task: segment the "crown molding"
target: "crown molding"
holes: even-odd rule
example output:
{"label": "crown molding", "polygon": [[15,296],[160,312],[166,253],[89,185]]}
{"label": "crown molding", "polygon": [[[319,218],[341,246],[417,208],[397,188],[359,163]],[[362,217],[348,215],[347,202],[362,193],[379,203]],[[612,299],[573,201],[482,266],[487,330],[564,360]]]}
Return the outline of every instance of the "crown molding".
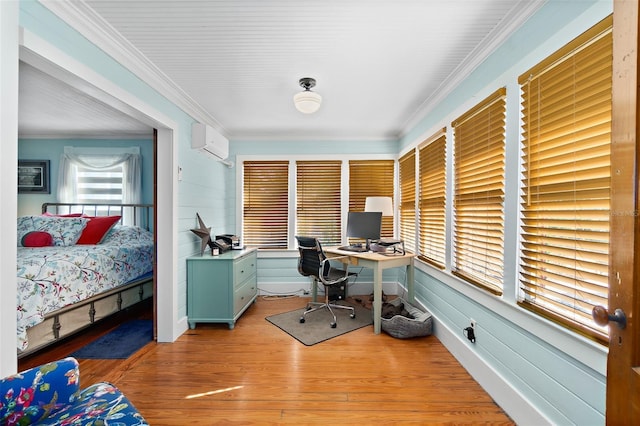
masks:
{"label": "crown molding", "polygon": [[521,0],[517,5],[513,6],[509,14],[504,17],[500,24],[496,26],[478,46],[450,75],[420,106],[401,127],[403,129],[397,137],[401,138],[405,136],[430,112],[440,103],[484,61],[522,25],[545,4],[548,0]]}
{"label": "crown molding", "polygon": [[39,0],[40,3],[107,54],[193,118],[203,123],[207,123],[227,137],[227,133],[221,124],[175,83],[139,50],[112,26],[83,1]]}
{"label": "crown molding", "polygon": [[21,132],[17,135],[19,139],[73,139],[102,140],[106,139],[111,140],[143,140],[148,141],[152,139],[152,135],[149,133],[124,133],[120,132],[108,133],[82,132],[81,131],[75,132],[70,132],[66,131],[63,133],[51,133]]}

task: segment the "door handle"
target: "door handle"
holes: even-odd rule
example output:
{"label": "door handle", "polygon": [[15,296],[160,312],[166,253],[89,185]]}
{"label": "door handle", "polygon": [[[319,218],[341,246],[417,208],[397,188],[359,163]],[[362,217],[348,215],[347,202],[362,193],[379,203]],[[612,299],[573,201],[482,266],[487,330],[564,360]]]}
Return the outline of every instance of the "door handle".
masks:
{"label": "door handle", "polygon": [[624,329],[627,323],[626,316],[623,310],[619,308],[615,310],[613,315],[609,314],[606,308],[602,306],[595,306],[592,311],[592,316],[597,325],[604,326],[611,322],[615,322],[620,329]]}

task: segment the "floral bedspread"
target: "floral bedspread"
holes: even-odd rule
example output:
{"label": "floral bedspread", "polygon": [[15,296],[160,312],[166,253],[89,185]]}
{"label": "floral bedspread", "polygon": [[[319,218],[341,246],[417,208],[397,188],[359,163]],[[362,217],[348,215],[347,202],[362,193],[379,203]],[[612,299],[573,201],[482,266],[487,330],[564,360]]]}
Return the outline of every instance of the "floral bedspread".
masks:
{"label": "floral bedspread", "polygon": [[46,315],[61,308],[78,302],[131,281],[151,271],[153,263],[153,234],[139,227],[115,226],[99,245],[56,246],[32,248],[18,247],[17,278],[17,320],[18,350],[25,350],[28,345],[26,329],[43,321]]}

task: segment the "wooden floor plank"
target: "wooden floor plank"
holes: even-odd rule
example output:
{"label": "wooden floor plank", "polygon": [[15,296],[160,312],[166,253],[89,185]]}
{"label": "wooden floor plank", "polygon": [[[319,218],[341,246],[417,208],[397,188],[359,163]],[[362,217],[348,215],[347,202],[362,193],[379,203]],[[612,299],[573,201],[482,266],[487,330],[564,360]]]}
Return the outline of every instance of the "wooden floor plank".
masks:
{"label": "wooden floor plank", "polygon": [[[127,360],[80,360],[82,388],[99,381],[110,381],[122,390],[152,425],[194,424],[355,424],[470,424],[485,423],[509,425],[513,423],[434,336],[408,340],[396,339],[385,334],[374,335],[372,325],[312,346],[305,346],[265,320],[266,316],[303,307],[306,301],[300,298],[256,300],[231,331],[226,324],[202,324],[184,334],[173,344],[151,342]],[[49,351],[20,361],[21,369],[63,357],[118,325],[112,323]]]}

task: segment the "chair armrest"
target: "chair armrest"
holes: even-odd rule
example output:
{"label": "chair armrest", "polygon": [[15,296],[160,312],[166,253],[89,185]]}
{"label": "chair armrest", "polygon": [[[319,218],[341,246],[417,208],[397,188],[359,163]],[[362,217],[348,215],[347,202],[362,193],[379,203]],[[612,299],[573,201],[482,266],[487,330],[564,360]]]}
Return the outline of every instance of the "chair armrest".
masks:
{"label": "chair armrest", "polygon": [[77,361],[70,357],[41,365],[5,378],[0,381],[0,424],[11,423],[23,419],[20,423],[28,424],[35,423],[69,404],[79,390],[79,366]]}
{"label": "chair armrest", "polygon": [[[339,269],[331,267],[331,261],[338,260],[342,258],[349,258],[349,256],[339,256],[341,257],[336,257],[326,258],[321,262],[320,267],[320,271],[323,271],[326,266],[325,265],[328,261],[329,263],[329,267],[332,269],[337,270]],[[349,275],[348,274],[349,263],[343,263],[344,267],[345,276]]]}

